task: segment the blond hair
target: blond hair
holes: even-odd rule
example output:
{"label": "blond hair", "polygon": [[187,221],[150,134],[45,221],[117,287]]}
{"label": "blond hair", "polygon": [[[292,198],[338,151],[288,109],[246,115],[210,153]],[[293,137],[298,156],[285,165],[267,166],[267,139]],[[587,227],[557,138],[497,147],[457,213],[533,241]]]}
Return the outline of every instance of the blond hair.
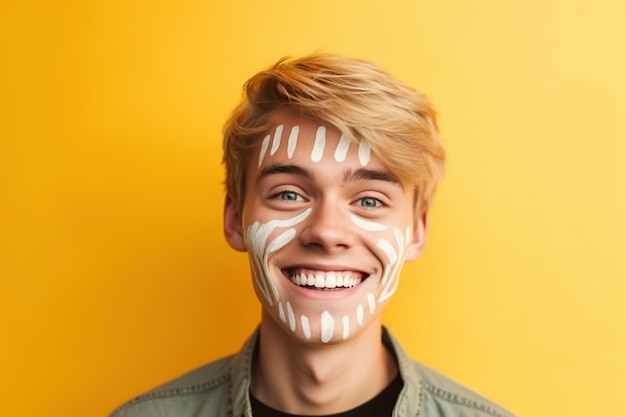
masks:
{"label": "blond hair", "polygon": [[438,133],[435,111],[424,95],[391,76],[379,66],[371,62],[323,54],[316,54],[297,59],[281,59],[268,69],[260,72],[246,82],[242,102],[236,107],[223,129],[223,162],[226,168],[226,186],[228,195],[234,199],[240,213],[243,205],[246,183],[246,170],[257,141],[272,127],[271,118],[278,110],[289,109],[309,118],[330,124],[353,141],[365,140],[384,165],[402,181],[413,186],[416,191],[416,216],[429,210],[437,184],[442,177],[445,155]]}

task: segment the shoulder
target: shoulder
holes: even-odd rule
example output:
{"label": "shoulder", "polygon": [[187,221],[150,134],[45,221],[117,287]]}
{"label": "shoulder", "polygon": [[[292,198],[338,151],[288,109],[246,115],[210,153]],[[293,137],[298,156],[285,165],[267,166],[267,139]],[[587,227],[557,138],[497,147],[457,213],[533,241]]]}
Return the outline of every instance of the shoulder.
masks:
{"label": "shoulder", "polygon": [[430,368],[417,362],[413,361],[413,365],[416,371],[421,377],[423,388],[423,406],[425,410],[425,416],[458,417],[515,417],[511,413],[484,397]]}
{"label": "shoulder", "polygon": [[229,356],[200,367],[134,398],[115,410],[109,417],[155,417],[176,415],[180,416],[195,415],[199,409],[204,408],[216,410],[223,406],[229,378],[229,367],[233,356]]}

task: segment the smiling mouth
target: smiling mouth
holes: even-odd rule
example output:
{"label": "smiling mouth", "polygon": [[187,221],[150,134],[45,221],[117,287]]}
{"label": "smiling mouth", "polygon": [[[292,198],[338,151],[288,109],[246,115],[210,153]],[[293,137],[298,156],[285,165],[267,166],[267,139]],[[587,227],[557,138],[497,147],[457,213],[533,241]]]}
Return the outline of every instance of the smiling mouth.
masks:
{"label": "smiling mouth", "polygon": [[285,271],[291,282],[298,286],[314,289],[336,289],[351,288],[358,285],[368,277],[365,274],[353,271],[316,271],[310,270],[294,269],[294,270]]}

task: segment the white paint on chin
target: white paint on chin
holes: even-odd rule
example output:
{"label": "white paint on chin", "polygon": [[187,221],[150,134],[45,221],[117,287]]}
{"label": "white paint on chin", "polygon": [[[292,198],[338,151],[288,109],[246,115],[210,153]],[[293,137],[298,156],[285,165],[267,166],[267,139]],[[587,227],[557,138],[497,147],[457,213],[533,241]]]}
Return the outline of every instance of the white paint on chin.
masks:
{"label": "white paint on chin", "polygon": [[303,333],[306,339],[310,339],[311,338],[311,334],[310,330],[309,321],[307,317],[303,315],[301,317],[301,323],[303,331]]}
{"label": "white paint on chin", "polygon": [[334,154],[334,157],[337,162],[341,162],[345,161],[350,144],[350,140],[344,135],[342,134]]}
{"label": "white paint on chin", "polygon": [[375,310],[376,306],[376,303],[374,295],[371,293],[369,293],[367,297],[369,308],[370,313],[373,314]]}
{"label": "white paint on chin", "polygon": [[334,319],[328,311],[324,311],[321,315],[321,341],[326,344],[332,338],[334,331]]}
{"label": "white paint on chin", "polygon": [[364,315],[364,311],[362,305],[359,305],[357,308],[357,321],[359,325],[362,325],[363,323]]}
{"label": "white paint on chin", "polygon": [[311,154],[311,158],[313,162],[319,162],[322,158],[324,150],[326,138],[326,128],[323,126],[319,126],[317,130],[314,144],[313,149]]}
{"label": "white paint on chin", "polygon": [[296,329],[296,322],[294,313],[291,305],[289,301],[288,300],[286,304],[287,310],[287,314],[290,327],[290,328],[294,333]]}
{"label": "white paint on chin", "polygon": [[297,125],[293,127],[292,128],[288,139],[287,154],[289,160],[293,157],[296,147],[298,139],[299,131],[299,126]]}
{"label": "white paint on chin", "polygon": [[342,319],[343,332],[342,336],[343,340],[345,340],[349,337],[350,329],[349,323],[350,323],[349,317],[348,315],[344,315]]}

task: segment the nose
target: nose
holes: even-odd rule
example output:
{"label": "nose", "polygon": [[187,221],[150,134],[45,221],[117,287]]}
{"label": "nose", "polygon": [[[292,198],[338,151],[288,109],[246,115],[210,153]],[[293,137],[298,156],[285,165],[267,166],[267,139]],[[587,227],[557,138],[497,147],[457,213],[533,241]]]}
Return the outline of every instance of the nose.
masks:
{"label": "nose", "polygon": [[353,246],[355,240],[354,229],[351,227],[352,223],[347,213],[341,208],[327,202],[323,202],[318,205],[313,210],[311,214],[305,221],[300,237],[301,242],[306,246],[311,247],[316,247],[328,252],[341,251]]}

